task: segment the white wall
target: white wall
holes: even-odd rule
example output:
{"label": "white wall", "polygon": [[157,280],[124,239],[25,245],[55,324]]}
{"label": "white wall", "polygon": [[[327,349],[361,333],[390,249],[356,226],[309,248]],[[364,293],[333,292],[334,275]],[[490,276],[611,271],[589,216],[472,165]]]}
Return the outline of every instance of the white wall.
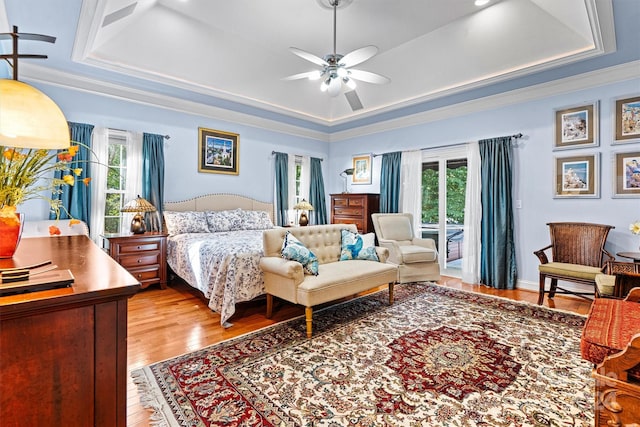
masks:
{"label": "white wall", "polygon": [[[606,249],[614,254],[621,251],[638,250],[640,239],[629,232],[629,224],[640,218],[640,199],[628,199],[612,198],[613,184],[612,151],[640,151],[640,143],[613,145],[613,117],[614,99],[640,94],[640,79],[636,79],[511,106],[395,130],[349,139],[331,145],[330,153],[332,176],[330,185],[333,192],[341,191],[343,182],[338,173],[351,165],[351,156],[362,153],[381,153],[455,144],[486,138],[522,133],[524,136],[514,150],[514,199],[522,200],[522,208],[515,211],[515,232],[520,286],[536,287],[538,279],[538,260],[532,253],[550,243],[547,222],[566,221],[581,221],[615,225],[609,236]],[[553,199],[553,156],[579,155],[601,153],[600,199]],[[554,109],[600,100],[600,146],[596,148],[553,151],[554,125]],[[373,181],[371,186],[355,185],[351,187],[351,192],[378,192],[379,185],[381,156],[373,160]]]}

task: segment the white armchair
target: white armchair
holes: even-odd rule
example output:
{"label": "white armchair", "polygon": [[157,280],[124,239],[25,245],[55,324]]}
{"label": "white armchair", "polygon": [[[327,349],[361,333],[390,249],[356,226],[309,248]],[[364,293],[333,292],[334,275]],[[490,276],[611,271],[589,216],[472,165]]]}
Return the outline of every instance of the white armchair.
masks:
{"label": "white armchair", "polygon": [[371,215],[379,246],[389,248],[389,254],[388,262],[398,265],[398,283],[403,283],[421,281],[435,281],[440,280],[440,271],[438,259],[438,254],[434,239],[417,238],[413,229],[413,218],[411,213],[396,213],[386,214],[378,213]]}

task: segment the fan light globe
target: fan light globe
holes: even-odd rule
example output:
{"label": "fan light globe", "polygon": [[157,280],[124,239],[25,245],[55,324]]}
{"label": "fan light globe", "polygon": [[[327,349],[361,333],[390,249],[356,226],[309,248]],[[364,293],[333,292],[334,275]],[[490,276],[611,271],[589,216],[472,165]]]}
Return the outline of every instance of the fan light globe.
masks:
{"label": "fan light globe", "polygon": [[31,86],[18,80],[0,79],[0,145],[13,147],[43,149],[62,149],[70,147],[70,133],[66,119],[58,106],[45,94]]}

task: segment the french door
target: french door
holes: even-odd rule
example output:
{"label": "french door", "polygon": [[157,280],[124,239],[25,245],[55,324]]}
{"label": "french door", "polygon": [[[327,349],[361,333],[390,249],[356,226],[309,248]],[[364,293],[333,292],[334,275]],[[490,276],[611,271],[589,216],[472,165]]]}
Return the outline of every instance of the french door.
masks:
{"label": "french door", "polygon": [[467,180],[467,160],[465,147],[448,148],[423,151],[422,168],[422,237],[434,238],[438,249],[442,273],[460,278],[462,270],[466,184]]}

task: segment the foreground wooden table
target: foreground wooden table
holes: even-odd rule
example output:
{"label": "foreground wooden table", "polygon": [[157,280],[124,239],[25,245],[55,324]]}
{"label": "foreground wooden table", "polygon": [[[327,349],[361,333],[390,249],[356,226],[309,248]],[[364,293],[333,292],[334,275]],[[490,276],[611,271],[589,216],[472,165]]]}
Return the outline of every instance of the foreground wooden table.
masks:
{"label": "foreground wooden table", "polygon": [[58,268],[71,270],[76,282],[70,287],[0,297],[0,418],[2,425],[115,426],[126,426],[127,342],[127,299],[139,289],[139,283],[122,267],[85,236],[61,236],[23,239],[13,260],[0,260],[0,268],[15,265],[27,265],[50,259]]}

